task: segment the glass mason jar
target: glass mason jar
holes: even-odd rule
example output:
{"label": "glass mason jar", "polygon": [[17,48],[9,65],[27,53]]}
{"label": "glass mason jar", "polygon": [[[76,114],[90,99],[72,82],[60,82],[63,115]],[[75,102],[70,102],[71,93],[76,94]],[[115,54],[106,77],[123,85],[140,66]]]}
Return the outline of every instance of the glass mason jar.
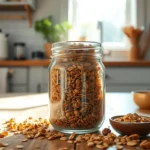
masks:
{"label": "glass mason jar", "polygon": [[57,130],[66,133],[70,133],[75,132],[76,134],[87,133],[93,132],[98,130],[102,124],[104,119],[105,103],[105,70],[104,66],[102,62],[102,51],[100,43],[93,42],[89,42],[67,41],[69,42],[54,43],[52,47],[52,61],[49,67],[49,90],[50,112],[50,121],[52,126]]}

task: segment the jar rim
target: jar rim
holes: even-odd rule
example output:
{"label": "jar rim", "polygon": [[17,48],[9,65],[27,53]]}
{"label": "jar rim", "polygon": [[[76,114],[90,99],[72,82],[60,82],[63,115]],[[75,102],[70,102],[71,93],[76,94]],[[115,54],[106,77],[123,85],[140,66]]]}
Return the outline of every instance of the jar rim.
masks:
{"label": "jar rim", "polygon": [[[69,45],[70,46],[72,44],[87,44],[93,46],[90,48],[91,47],[83,48],[84,51],[84,49],[88,50],[93,49],[93,47],[96,49],[101,48],[101,43],[92,41],[65,41],[63,42],[57,42],[52,44],[52,50],[51,48],[52,51],[57,50],[63,47],[67,49]],[[81,48],[77,49],[79,48],[71,48],[71,50],[81,50]]]}

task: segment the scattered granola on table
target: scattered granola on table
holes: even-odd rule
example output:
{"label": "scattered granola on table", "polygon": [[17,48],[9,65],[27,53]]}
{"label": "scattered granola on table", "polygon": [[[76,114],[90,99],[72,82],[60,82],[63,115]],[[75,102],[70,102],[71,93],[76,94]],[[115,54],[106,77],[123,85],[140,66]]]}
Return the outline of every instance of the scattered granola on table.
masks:
{"label": "scattered granola on table", "polygon": [[[135,146],[139,146],[147,150],[150,149],[150,141],[148,140],[144,140],[143,137],[141,141],[139,134],[133,134],[129,136],[125,135],[126,136],[118,136],[111,132],[112,131],[108,128],[104,128],[102,132],[104,134],[96,133],[86,134],[78,135],[75,133],[73,133],[68,136],[60,132],[53,130],[49,129],[49,124],[48,120],[40,118],[36,120],[29,118],[31,119],[26,119],[26,120],[20,123],[17,123],[15,119],[9,119],[11,120],[5,122],[8,132],[13,132],[11,133],[18,132],[18,134],[23,134],[28,138],[24,138],[21,142],[25,142],[29,141],[26,139],[30,138],[29,139],[44,138],[48,140],[53,140],[58,139],[61,141],[66,142],[69,144],[75,144],[80,147],[80,143],[84,143],[86,142],[88,147],[95,147],[98,149],[105,149],[111,146],[112,146],[116,145],[116,149],[120,150],[123,149],[124,146],[135,147]],[[9,145],[5,143],[0,143],[0,148],[5,148],[6,146],[9,147]],[[21,149],[25,146],[21,145],[16,145],[16,148]],[[67,147],[63,147],[59,149],[65,150],[67,150]],[[14,136],[16,135],[15,133]]]}

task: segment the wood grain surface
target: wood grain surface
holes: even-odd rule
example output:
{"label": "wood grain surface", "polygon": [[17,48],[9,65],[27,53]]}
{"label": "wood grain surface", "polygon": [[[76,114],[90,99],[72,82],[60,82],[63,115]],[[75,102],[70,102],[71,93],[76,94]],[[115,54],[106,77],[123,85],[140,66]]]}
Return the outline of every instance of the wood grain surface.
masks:
{"label": "wood grain surface", "polygon": [[[22,145],[24,146],[23,150],[35,150],[33,149],[42,150],[58,150],[61,148],[66,147],[70,150],[99,150],[96,148],[91,148],[87,147],[86,143],[82,143],[79,145],[74,144],[70,144],[65,141],[55,140],[50,141],[46,139],[42,139],[38,138],[37,139],[29,140],[26,142],[21,142],[23,141],[21,140],[25,138],[23,135],[12,135],[14,136],[7,137],[3,139],[0,139],[0,143],[8,143],[9,145],[10,146],[4,148],[4,150],[10,150],[11,147],[13,150],[17,150],[16,145]],[[104,123],[100,129],[101,130],[105,127],[106,127],[110,126],[109,122],[109,118],[115,115],[124,115],[128,113],[133,113],[135,112],[141,115],[150,116],[150,110],[143,110],[138,108],[134,103],[132,99],[132,97],[130,93],[107,93],[106,96],[106,112],[105,119]],[[40,117],[44,117],[44,118],[48,116],[48,106],[40,106],[36,108],[32,108],[24,110],[0,110],[0,120],[1,124],[4,120],[11,119],[9,118],[14,117],[17,119],[21,120],[25,119],[30,116],[34,118]],[[145,150],[138,146],[136,147],[129,147],[125,146],[123,150]],[[110,150],[116,150],[115,146],[114,146],[107,148]],[[110,128],[113,132],[117,134],[111,127]],[[148,137],[143,137],[149,139],[150,137],[150,136],[146,136]],[[40,148],[35,148],[38,146]]]}
{"label": "wood grain surface", "polygon": [[0,142],[4,143],[8,143],[9,145],[3,150],[9,150],[11,147],[13,150],[17,150],[16,146],[19,145],[20,145],[24,146],[23,150],[31,150],[35,149],[40,150],[59,150],[59,148],[63,148],[66,147],[70,150],[74,150],[74,144],[70,144],[65,141],[55,140],[49,141],[46,139],[42,139],[38,138],[34,139],[31,139],[26,142],[22,142],[23,139],[25,139],[25,136],[21,135],[16,135],[14,136],[8,137],[4,139],[1,139]]}

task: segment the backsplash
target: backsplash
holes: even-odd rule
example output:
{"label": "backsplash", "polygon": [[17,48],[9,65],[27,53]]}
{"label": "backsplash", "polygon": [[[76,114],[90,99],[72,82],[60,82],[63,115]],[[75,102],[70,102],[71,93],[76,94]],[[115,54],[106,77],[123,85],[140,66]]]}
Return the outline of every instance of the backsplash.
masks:
{"label": "backsplash", "polygon": [[[57,23],[60,19],[60,11],[59,13],[60,2],[61,0],[42,0],[37,0],[36,9],[34,13],[33,14],[33,24],[31,29],[28,25],[28,21],[26,20],[0,20],[0,29],[2,29],[2,31],[9,34],[8,42],[9,42],[9,53],[8,57],[9,59],[13,59],[14,57],[14,43],[17,42],[22,42],[26,43],[26,50],[27,58],[31,58],[31,53],[34,51],[41,50],[39,51],[44,51],[43,47],[44,41],[41,35],[35,32],[33,28],[34,26],[34,20],[36,20],[45,17],[49,15],[53,15],[55,23],[56,21]],[[20,12],[15,12],[18,13]]]}

